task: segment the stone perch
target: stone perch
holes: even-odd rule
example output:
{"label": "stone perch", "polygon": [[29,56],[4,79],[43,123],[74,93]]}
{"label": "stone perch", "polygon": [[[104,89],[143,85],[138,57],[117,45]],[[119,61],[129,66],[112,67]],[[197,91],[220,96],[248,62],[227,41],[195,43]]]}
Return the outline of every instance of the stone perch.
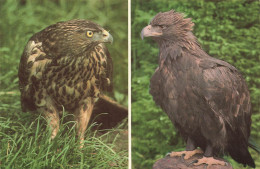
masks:
{"label": "stone perch", "polygon": [[[201,165],[197,166],[190,164],[192,165],[187,165],[189,164],[193,161],[198,159],[201,158],[202,158],[202,154],[197,154],[195,155],[189,159],[184,161],[181,157],[170,157],[168,156],[164,158],[160,159],[154,163],[156,164],[153,165],[153,169],[233,169],[233,168],[230,163],[229,163],[225,161],[227,164],[227,166],[217,165],[208,166],[208,167],[205,165]],[[223,159],[217,158],[220,160],[224,161]]]}

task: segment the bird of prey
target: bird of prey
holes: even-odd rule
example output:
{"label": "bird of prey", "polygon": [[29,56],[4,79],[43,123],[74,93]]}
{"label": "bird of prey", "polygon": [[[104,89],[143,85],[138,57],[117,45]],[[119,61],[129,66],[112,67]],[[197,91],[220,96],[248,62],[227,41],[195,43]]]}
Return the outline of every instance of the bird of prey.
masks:
{"label": "bird of prey", "polygon": [[59,129],[59,115],[64,108],[75,115],[75,119],[77,123],[77,133],[82,144],[84,137],[84,133],[86,129],[92,113],[93,107],[99,96],[104,91],[112,91],[112,70],[113,68],[112,59],[104,43],[113,43],[113,37],[106,30],[96,23],[86,20],[75,19],[69,21],[61,22],[51,25],[32,36],[27,44],[21,57],[19,68],[19,86],[21,93],[21,105],[23,111],[32,111],[42,113],[47,120],[52,131],[50,139],[54,139]]}
{"label": "bird of prey", "polygon": [[[251,121],[251,107],[249,90],[241,74],[235,67],[224,61],[211,57],[202,49],[192,31],[193,24],[190,18],[185,19],[181,13],[170,10],[170,11],[157,14],[151,21],[149,25],[144,28],[141,33],[141,37],[150,37],[159,44],[159,65],[150,81],[150,93],[153,97],[154,101],[165,111],[177,130],[180,132],[186,143],[186,151],[169,153],[172,156],[180,156],[185,153],[184,159],[188,159],[196,153],[204,153],[202,158],[197,161],[194,165],[198,165],[206,163],[210,165],[218,164],[225,165],[223,161],[213,158],[228,153],[235,161],[255,168],[255,164],[248,150]],[[198,147],[202,149],[195,149]]]}

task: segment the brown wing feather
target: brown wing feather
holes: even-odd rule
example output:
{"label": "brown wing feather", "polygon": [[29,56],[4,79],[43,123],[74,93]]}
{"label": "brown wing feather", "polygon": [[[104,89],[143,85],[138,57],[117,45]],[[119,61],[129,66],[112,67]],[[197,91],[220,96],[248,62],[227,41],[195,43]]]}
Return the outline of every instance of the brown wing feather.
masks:
{"label": "brown wing feather", "polygon": [[[234,67],[223,61],[218,60],[213,64],[212,60],[209,60],[208,65],[213,65],[203,70],[203,75],[205,80],[206,88],[201,90],[209,106],[216,116],[220,117],[224,120],[227,140],[227,150],[232,157],[237,161],[246,164],[255,165],[248,150],[248,139],[250,135],[251,117],[252,111],[251,113],[250,95],[246,83],[241,75]],[[207,61],[204,62],[207,63]]]}
{"label": "brown wing feather", "polygon": [[[38,52],[40,47],[39,43],[37,46],[37,43],[34,38],[31,38],[29,42],[27,44],[24,50],[20,60],[18,76],[19,78],[19,88],[21,92],[21,102],[22,110],[24,111],[29,110],[31,111],[36,109],[32,95],[33,96],[35,92],[34,82],[35,83],[37,83],[37,79],[35,78],[33,82],[32,79],[29,79],[32,72],[31,70],[33,62],[28,61],[30,55],[31,57],[32,53],[35,53],[35,58],[40,56],[37,54],[37,50]],[[34,69],[36,70],[37,68],[35,67]]]}
{"label": "brown wing feather", "polygon": [[232,66],[224,62],[227,65],[223,66],[218,66],[216,62],[216,66],[209,68],[203,70],[203,75],[205,82],[206,88],[202,89],[201,88],[201,92],[207,101],[210,107],[217,115],[222,117],[227,123],[230,127],[234,131],[238,129],[241,131],[245,138],[248,138],[250,131],[250,126],[251,122],[250,120],[251,112],[249,91],[248,90],[245,82],[239,72]]}

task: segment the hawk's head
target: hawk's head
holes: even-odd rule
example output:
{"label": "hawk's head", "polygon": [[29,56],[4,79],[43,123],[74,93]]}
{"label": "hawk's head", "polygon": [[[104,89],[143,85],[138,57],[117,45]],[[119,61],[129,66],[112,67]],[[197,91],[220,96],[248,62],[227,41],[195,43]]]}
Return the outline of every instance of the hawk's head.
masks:
{"label": "hawk's head", "polygon": [[74,19],[76,20],[72,20],[64,22],[59,22],[55,24],[48,27],[34,36],[41,39],[44,50],[49,53],[54,55],[69,56],[77,56],[92,49],[92,48],[100,43],[113,43],[113,37],[103,28],[99,25],[90,21],[86,20]]}
{"label": "hawk's head", "polygon": [[173,11],[175,10],[171,10],[167,12],[161,12],[156,15],[151,21],[149,25],[144,28],[143,29],[141,33],[141,37],[151,37],[155,40],[158,41],[163,40],[176,41],[185,38],[192,30],[192,28],[194,24],[192,23],[190,18],[184,19],[183,14]]}

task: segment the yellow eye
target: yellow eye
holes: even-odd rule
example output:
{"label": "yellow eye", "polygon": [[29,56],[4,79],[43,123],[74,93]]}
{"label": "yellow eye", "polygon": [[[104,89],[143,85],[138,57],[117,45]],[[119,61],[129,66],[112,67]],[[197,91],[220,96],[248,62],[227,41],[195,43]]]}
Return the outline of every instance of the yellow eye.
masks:
{"label": "yellow eye", "polygon": [[88,37],[92,37],[94,33],[91,31],[87,31],[87,35]]}

